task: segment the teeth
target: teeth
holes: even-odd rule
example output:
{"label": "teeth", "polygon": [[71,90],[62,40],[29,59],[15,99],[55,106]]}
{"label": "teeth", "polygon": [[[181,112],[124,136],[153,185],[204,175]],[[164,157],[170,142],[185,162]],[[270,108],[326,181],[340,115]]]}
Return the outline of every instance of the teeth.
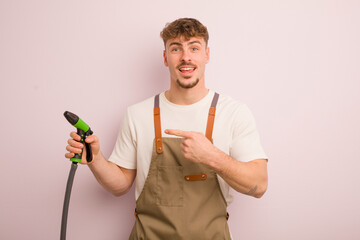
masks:
{"label": "teeth", "polygon": [[194,70],[194,68],[180,68],[181,72],[182,71]]}

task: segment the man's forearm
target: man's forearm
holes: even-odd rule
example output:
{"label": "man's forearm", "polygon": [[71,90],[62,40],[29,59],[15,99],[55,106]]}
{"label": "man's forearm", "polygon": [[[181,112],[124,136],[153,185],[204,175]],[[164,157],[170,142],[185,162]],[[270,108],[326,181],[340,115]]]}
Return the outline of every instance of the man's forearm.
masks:
{"label": "man's forearm", "polygon": [[267,183],[268,179],[267,174],[267,159],[258,159],[253,161],[247,162],[240,162],[234,159],[217,148],[211,159],[208,163],[217,173],[220,176],[233,188],[237,191],[254,197],[259,198],[264,194],[267,188]]}
{"label": "man's forearm", "polygon": [[136,170],[129,170],[121,168],[115,164],[105,159],[105,158],[100,151],[97,157],[96,156],[92,163],[88,165],[90,169],[99,183],[107,190],[116,196],[120,196],[128,192],[131,187],[136,174]]}

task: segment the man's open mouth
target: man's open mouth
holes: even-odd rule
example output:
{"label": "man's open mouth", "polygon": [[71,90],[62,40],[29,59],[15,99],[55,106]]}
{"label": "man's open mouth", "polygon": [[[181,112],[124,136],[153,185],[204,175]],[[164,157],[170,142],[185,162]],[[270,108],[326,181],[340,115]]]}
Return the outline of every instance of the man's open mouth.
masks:
{"label": "man's open mouth", "polygon": [[180,67],[179,70],[180,72],[185,74],[194,72],[196,68],[197,67]]}

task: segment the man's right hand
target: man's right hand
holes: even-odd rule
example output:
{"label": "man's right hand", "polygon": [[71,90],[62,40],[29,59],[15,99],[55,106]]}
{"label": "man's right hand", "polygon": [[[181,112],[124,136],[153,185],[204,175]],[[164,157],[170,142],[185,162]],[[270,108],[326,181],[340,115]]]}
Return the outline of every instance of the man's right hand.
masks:
{"label": "man's right hand", "polygon": [[[84,144],[79,142],[82,138],[75,132],[71,132],[70,135],[71,138],[68,140],[68,144],[65,149],[69,152],[65,154],[65,157],[70,159],[70,158],[74,157],[75,153],[80,154],[82,151],[82,159],[80,163],[83,164],[87,164],[86,157],[86,149]],[[98,137],[94,135],[89,135],[85,140],[86,143],[89,143],[92,149],[93,159],[94,162],[99,154],[100,150],[100,145]]]}
{"label": "man's right hand", "polygon": [[[91,145],[93,156],[92,164],[88,165],[90,169],[93,173],[98,182],[107,190],[116,196],[120,196],[124,194],[129,191],[134,181],[136,174],[136,169],[129,169],[123,168],[105,159],[100,150],[100,145],[98,137],[94,135],[90,135],[84,140]],[[83,149],[81,164],[87,164],[86,157],[86,150],[85,145],[79,142],[81,139],[79,135],[75,132],[70,133],[71,138],[68,140],[68,144],[65,149],[69,152],[65,154],[65,158],[70,158],[74,157],[75,153],[80,153]]]}

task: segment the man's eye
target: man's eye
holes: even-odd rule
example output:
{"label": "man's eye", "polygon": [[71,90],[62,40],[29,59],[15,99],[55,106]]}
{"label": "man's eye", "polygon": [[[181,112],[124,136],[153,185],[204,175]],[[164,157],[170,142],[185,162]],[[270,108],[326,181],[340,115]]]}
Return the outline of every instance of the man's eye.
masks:
{"label": "man's eye", "polygon": [[170,51],[175,52],[179,51],[179,48],[175,48]]}
{"label": "man's eye", "polygon": [[197,51],[199,49],[195,47],[194,48],[193,46],[192,51]]}

